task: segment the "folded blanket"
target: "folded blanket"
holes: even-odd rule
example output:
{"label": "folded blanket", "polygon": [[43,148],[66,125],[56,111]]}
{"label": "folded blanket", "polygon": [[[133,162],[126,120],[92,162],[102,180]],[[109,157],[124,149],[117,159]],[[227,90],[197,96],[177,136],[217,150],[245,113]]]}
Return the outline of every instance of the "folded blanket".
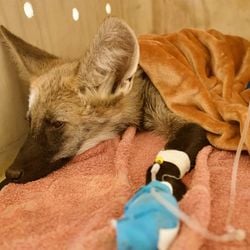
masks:
{"label": "folded blanket", "polygon": [[[250,80],[250,42],[240,37],[226,35],[214,30],[205,31],[192,29],[185,29],[179,32],[167,35],[144,35],[139,38],[140,50],[140,65],[148,75],[161,94],[166,103],[171,110],[190,121],[200,124],[203,128],[207,130],[207,136],[211,144],[220,149],[232,150],[236,150],[242,131],[244,122],[247,115],[247,107],[250,100],[250,91],[247,87]],[[245,145],[245,147],[250,153],[250,127]]]}
{"label": "folded blanket", "polygon": [[[119,218],[123,212],[124,206],[128,200],[145,182],[145,171],[152,163],[157,153],[165,143],[162,138],[150,133],[135,134],[135,128],[129,128],[122,137],[107,141],[74,158],[71,162],[64,167],[42,179],[24,184],[11,184],[3,188],[0,192],[0,250],[21,249],[66,249],[111,250],[116,248],[116,235],[110,220]],[[190,189],[180,204],[182,209],[196,219],[203,225],[218,233],[222,233],[227,211],[231,174],[231,170],[234,154],[222,151],[213,150],[211,147],[207,147],[199,153],[195,170],[186,176],[185,181]],[[186,249],[247,249],[249,245],[250,221],[249,222],[250,204],[249,188],[250,170],[249,166],[250,162],[249,156],[245,155],[241,158],[239,171],[236,206],[233,219],[234,225],[245,229],[248,235],[247,241],[239,242],[232,242],[225,244],[207,241],[185,225],[181,226],[180,232],[171,250]]]}

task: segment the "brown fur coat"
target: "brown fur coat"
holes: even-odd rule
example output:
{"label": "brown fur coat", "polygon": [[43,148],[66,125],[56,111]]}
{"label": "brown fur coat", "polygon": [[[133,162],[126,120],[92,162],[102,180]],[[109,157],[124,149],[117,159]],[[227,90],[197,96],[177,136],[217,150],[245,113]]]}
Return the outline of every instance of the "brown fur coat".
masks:
{"label": "brown fur coat", "polygon": [[[146,35],[139,37],[140,51],[141,55],[140,64],[143,69],[148,75],[161,94],[166,103],[171,110],[190,121],[200,124],[203,128],[207,130],[207,136],[211,144],[218,148],[228,150],[236,150],[247,115],[247,109],[250,98],[250,89],[247,89],[247,85],[250,80],[250,42],[240,37],[226,35],[214,30],[205,31],[192,29],[184,29],[179,32],[167,35]],[[250,128],[249,128],[244,148],[250,152]]]}

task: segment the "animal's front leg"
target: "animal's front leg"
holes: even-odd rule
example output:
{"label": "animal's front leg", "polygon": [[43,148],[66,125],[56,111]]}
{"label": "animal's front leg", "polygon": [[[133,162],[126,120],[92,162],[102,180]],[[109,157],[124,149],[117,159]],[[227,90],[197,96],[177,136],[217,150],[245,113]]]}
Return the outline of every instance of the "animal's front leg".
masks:
{"label": "animal's front leg", "polygon": [[171,183],[173,187],[173,194],[179,201],[186,192],[186,188],[181,180],[186,173],[195,166],[196,157],[199,151],[205,146],[209,144],[208,139],[207,141],[205,130],[198,125],[193,123],[187,123],[180,128],[177,132],[173,139],[168,142],[165,147],[165,150],[160,151],[156,157],[155,162],[152,166],[148,169],[146,177],[146,182],[148,183],[154,178],[160,181],[167,181]]}

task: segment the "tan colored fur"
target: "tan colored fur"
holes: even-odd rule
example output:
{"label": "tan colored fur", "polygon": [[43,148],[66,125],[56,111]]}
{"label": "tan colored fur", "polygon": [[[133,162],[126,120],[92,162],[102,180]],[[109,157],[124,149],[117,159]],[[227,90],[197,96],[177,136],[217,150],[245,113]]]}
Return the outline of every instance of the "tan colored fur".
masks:
{"label": "tan colored fur", "polygon": [[[81,153],[104,140],[112,138],[123,131],[129,126],[135,126],[142,130],[151,130],[168,137],[173,136],[177,129],[185,122],[169,111],[159,94],[141,68],[137,68],[139,61],[139,49],[137,41],[133,32],[126,24],[115,18],[108,18],[101,26],[92,44],[84,57],[76,60],[66,61],[35,48],[16,37],[4,28],[1,28],[2,39],[9,49],[14,60],[17,64],[22,77],[30,82],[31,101],[28,115],[31,119],[31,133],[32,137],[38,137],[46,121],[51,120],[64,122],[64,141],[59,150],[51,161]],[[45,136],[51,128],[47,125]]]}

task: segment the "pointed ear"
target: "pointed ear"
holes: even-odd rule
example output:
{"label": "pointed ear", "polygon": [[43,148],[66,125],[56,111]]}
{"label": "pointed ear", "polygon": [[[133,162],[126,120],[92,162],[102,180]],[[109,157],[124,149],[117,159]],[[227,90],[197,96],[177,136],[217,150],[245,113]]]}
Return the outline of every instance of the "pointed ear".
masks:
{"label": "pointed ear", "polygon": [[139,45],[136,36],[130,27],[124,22],[117,18],[109,17],[103,22],[94,38],[94,39],[80,67],[80,75],[82,79],[89,88],[94,87],[103,94],[118,94],[122,93],[125,94],[129,92],[131,88],[134,73],[136,72],[139,61]]}
{"label": "pointed ear", "polygon": [[0,29],[0,41],[7,47],[12,58],[16,64],[18,68],[20,75],[22,79],[28,81],[41,75],[47,71],[58,61],[57,57],[35,47],[27,43],[23,40],[13,34],[3,26],[1,24]]}

